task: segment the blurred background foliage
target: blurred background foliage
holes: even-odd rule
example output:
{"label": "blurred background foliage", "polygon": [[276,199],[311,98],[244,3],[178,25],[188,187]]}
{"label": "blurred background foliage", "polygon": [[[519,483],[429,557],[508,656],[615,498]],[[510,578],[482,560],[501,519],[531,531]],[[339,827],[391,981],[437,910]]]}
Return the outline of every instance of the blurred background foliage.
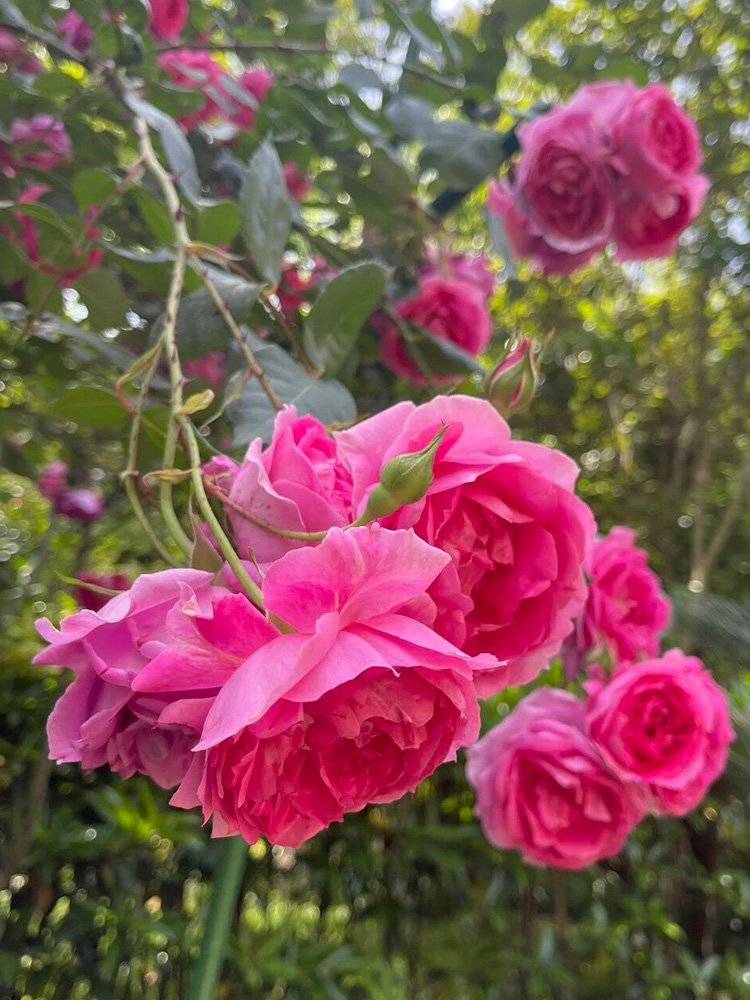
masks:
{"label": "blurred background foliage", "polygon": [[[427,235],[473,251],[490,250],[482,210],[487,172],[476,162],[499,156],[497,138],[535,104],[563,101],[583,82],[612,77],[668,82],[699,122],[713,191],[676,259],[624,267],[605,257],[569,278],[541,278],[496,257],[500,279],[493,300],[499,355],[506,339],[527,333],[546,346],[540,395],[513,427],[522,436],[564,449],[582,464],[580,488],[605,530],[617,523],[636,527],[677,606],[671,640],[702,655],[732,696],[739,736],[729,771],[698,814],[643,823],[619,859],[577,875],[538,870],[488,846],[472,816],[472,798],[460,765],[444,767],[411,798],[335,825],[298,852],[254,845],[219,996],[290,1000],[620,1000],[750,999],[750,818],[748,814],[750,615],[749,413],[750,229],[747,212],[750,183],[750,3],[746,0],[511,0],[471,4],[381,1],[205,0],[190,7],[195,32],[223,27],[275,73],[277,83],[259,112],[256,130],[228,148],[195,134],[190,140],[205,192],[218,196],[236,193],[237,177],[260,138],[272,130],[283,159],[292,159],[315,180],[291,239],[300,262],[322,253],[334,267],[377,253],[396,268],[394,281],[406,287]],[[216,852],[196,816],[167,808],[168,795],[145,781],[49,765],[45,758],[44,720],[64,681],[53,671],[33,669],[35,616],[58,618],[76,607],[62,576],[117,569],[133,575],[157,566],[119,491],[125,418],[110,390],[159,313],[170,266],[160,205],[145,188],[114,203],[102,222],[109,282],[64,291],[28,286],[39,280],[3,249],[0,324],[0,665],[3,693],[0,732],[0,927],[0,998],[181,998],[200,935]],[[28,86],[0,73],[3,122],[41,108],[62,115],[77,150],[56,207],[76,233],[82,207],[107,193],[107,172],[121,176],[134,152],[118,101],[84,66],[58,58]],[[171,114],[185,113],[194,97],[164,84],[137,0],[115,6],[127,15],[127,33],[96,19],[107,3],[72,0],[96,28],[99,51],[144,77],[148,99]],[[54,518],[33,484],[43,463],[58,456],[101,486],[108,499],[107,517],[87,530]],[[340,378],[365,412],[413,390],[384,378],[373,335],[365,334]],[[219,201],[193,210],[190,229],[208,242],[231,243],[237,231],[236,205]],[[226,345],[222,325],[203,315],[180,330],[193,357]],[[22,16],[47,34],[67,3],[23,0]],[[25,279],[27,306],[43,301],[46,314],[29,327],[10,287]],[[487,726],[506,713],[518,695],[511,691],[485,705]],[[452,131],[422,132],[425,104]],[[0,23],[13,24],[20,8],[0,0]],[[214,427],[216,441],[236,431],[221,413]],[[243,319],[257,326],[259,305],[251,302]],[[478,376],[468,376],[464,391],[479,391]],[[139,459],[158,467],[158,451]]]}

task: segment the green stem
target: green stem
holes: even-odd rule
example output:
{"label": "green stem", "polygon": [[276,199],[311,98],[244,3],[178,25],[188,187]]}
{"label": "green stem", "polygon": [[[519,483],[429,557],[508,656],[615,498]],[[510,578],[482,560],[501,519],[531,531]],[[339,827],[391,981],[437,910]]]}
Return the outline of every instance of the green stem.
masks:
{"label": "green stem", "polygon": [[248,844],[240,837],[234,837],[224,841],[220,849],[220,855],[214,878],[199,956],[192,973],[187,1000],[214,1000],[228,946],[240,891],[248,856]]}

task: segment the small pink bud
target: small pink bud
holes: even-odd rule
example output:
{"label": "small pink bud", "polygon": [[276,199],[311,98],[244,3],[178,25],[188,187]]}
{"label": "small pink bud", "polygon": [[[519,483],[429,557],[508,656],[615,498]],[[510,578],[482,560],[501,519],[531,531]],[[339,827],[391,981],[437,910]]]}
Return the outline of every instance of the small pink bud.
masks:
{"label": "small pink bud", "polygon": [[68,468],[67,464],[62,461],[58,460],[51,463],[44,468],[39,476],[38,485],[41,494],[48,500],[54,500],[64,491],[67,484]]}
{"label": "small pink bud", "polygon": [[511,414],[525,410],[533,400],[538,384],[537,362],[534,356],[531,340],[526,336],[505,358],[488,377],[486,384],[486,394],[488,399],[499,413],[506,418]]}
{"label": "small pink bud", "polygon": [[85,525],[91,524],[101,517],[104,509],[104,501],[101,495],[89,489],[69,489],[63,491],[55,500],[54,508],[56,513],[64,515]]}

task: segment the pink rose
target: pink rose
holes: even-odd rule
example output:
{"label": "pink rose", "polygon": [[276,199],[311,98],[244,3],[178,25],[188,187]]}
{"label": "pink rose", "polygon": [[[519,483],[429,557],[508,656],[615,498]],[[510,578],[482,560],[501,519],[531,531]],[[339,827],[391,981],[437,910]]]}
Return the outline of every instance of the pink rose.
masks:
{"label": "pink rose", "polygon": [[204,95],[204,103],[198,110],[177,119],[188,130],[201,122],[208,122],[222,117],[222,109],[216,100],[222,98],[220,82],[225,73],[224,69],[208,52],[199,50],[180,49],[163,53],[158,56],[158,64],[176,84],[183,87],[200,90]]}
{"label": "pink rose", "polygon": [[104,509],[104,499],[100,494],[88,489],[80,488],[76,489],[66,489],[54,499],[54,511],[84,525],[92,524],[102,516]]}
{"label": "pink rose", "polygon": [[212,574],[184,568],[140,576],[129,590],[109,600],[99,611],[83,610],[63,620],[59,632],[44,618],[36,624],[48,646],[34,659],[37,664],[61,666],[74,672],[75,679],[57,703],[48,721],[49,757],[59,762],[79,761],[85,769],[107,765],[125,778],[141,771],[164,787],[172,787],[182,779],[194,757],[190,755],[213,699],[230,674],[256,649],[278,633],[245,597],[211,586]]}
{"label": "pink rose", "polygon": [[670,195],[676,184],[696,173],[701,163],[700,140],[695,123],[675,102],[666,86],[659,84],[652,84],[634,94],[613,118],[611,133],[615,163],[624,175],[633,194],[641,199],[650,201],[658,207],[663,195]]}
{"label": "pink rose", "polygon": [[478,730],[478,710],[471,680],[473,671],[493,664],[491,656],[472,660],[400,609],[421,598],[448,558],[407,532],[389,532],[375,526],[343,532],[334,528],[318,547],[290,552],[269,569],[262,584],[267,610],[297,631],[281,635],[249,657],[224,686],[208,714],[198,750],[203,751],[171,801],[181,808],[201,803],[205,817],[213,816],[213,835],[240,834],[251,843],[263,834],[273,843],[297,847],[320,830],[371,803],[388,803],[411,791],[442,762],[455,758],[457,749],[473,741]]}
{"label": "pink rose", "polygon": [[602,646],[610,648],[616,660],[633,660],[644,657],[654,657],[658,654],[660,633],[668,626],[670,615],[670,602],[661,589],[659,578],[648,566],[648,554],[635,545],[636,531],[623,527],[614,527],[609,534],[593,543],[585,563],[585,570],[589,579],[588,594],[583,623],[585,649]]}
{"label": "pink rose", "polygon": [[57,460],[47,465],[42,471],[38,480],[38,487],[41,494],[48,500],[55,500],[63,491],[67,485],[67,480],[69,469],[67,464],[63,461]]}
{"label": "pink rose", "polygon": [[286,161],[283,165],[284,176],[285,182],[289,195],[293,201],[299,203],[304,199],[310,189],[310,183],[307,177],[302,173],[294,162],[290,161]]}
{"label": "pink rose", "polygon": [[30,52],[24,42],[11,32],[0,27],[0,62],[30,76],[37,76],[42,70],[42,66]]}
{"label": "pink rose", "polygon": [[13,164],[16,169],[28,168],[43,171],[49,171],[71,160],[73,155],[72,145],[62,122],[49,115],[37,114],[28,120],[16,119],[11,123],[10,132]]}
{"label": "pink rose", "polygon": [[437,277],[472,285],[479,289],[486,301],[492,294],[495,283],[495,275],[490,266],[490,258],[485,255],[459,254],[442,254],[440,250],[433,246],[428,246],[426,254],[428,262],[418,270],[423,279]]}
{"label": "pink rose", "polygon": [[[475,285],[436,277],[423,279],[414,295],[398,302],[394,308],[404,322],[424,329],[437,338],[451,342],[475,358],[488,345],[493,325],[485,307],[485,297]],[[424,380],[407,349],[398,327],[388,320],[381,342],[381,357],[383,364],[397,374],[410,379],[417,384],[424,384]],[[453,377],[435,379],[444,382],[455,381]]]}
{"label": "pink rose", "polygon": [[[286,407],[277,415],[271,444],[264,451],[260,438],[252,442],[229,492],[230,500],[257,520],[291,531],[314,532],[351,523],[351,479],[347,470],[337,458],[335,445],[322,424],[312,416],[297,417],[295,407]],[[300,547],[304,542],[273,534],[239,513],[232,507],[227,512],[240,556],[247,558],[249,549],[261,565],[265,566],[291,549]]]}
{"label": "pink rose", "polygon": [[517,128],[522,151],[516,173],[515,184],[521,208],[547,244],[557,250],[574,253],[594,250],[610,239],[614,220],[615,198],[614,174],[607,161],[608,152],[605,137],[595,125],[589,114],[557,108]]}
{"label": "pink rose", "polygon": [[609,766],[621,779],[647,787],[650,808],[657,813],[683,815],[697,806],[726,765],[729,744],[734,737],[730,722],[726,695],[704,668],[700,660],[673,649],[660,658],[619,666],[607,684],[592,683],[587,710],[588,732]]}
{"label": "pink rose", "polygon": [[567,869],[580,869],[619,852],[629,834],[643,816],[643,803],[640,794],[632,785],[620,782],[608,769],[585,730],[585,705],[571,694],[550,688],[540,688],[522,700],[507,718],[467,751],[467,776],[476,793],[476,812],[488,839],[498,847],[519,849],[525,862]]}
{"label": "pink rose", "polygon": [[230,457],[223,455],[218,455],[211,458],[208,462],[203,464],[203,473],[212,483],[216,485],[224,492],[229,493],[237,477],[240,467]]}
{"label": "pink rose", "polygon": [[185,26],[188,18],[188,0],[149,0],[151,10],[149,24],[149,29],[152,35],[158,40],[169,42],[175,42]]}
{"label": "pink rose", "polygon": [[202,379],[214,388],[220,388],[224,383],[226,376],[225,354],[221,351],[214,351],[199,359],[184,363],[184,371],[193,377]]}
{"label": "pink rose", "polygon": [[610,80],[580,86],[566,106],[567,111],[588,115],[596,127],[602,131],[607,139],[607,144],[611,148],[611,136],[613,124],[622,112],[631,106],[639,92],[630,80],[620,81]]}
{"label": "pink rose", "polygon": [[[232,123],[241,129],[252,130],[255,122],[255,115],[258,105],[266,96],[273,82],[273,75],[264,69],[257,67],[252,67],[244,71],[239,79],[231,88],[224,86],[223,95],[230,105],[229,112],[227,116]],[[245,102],[240,95],[244,92],[248,96]]]}
{"label": "pink rose", "polygon": [[618,205],[615,220],[615,234],[618,244],[616,257],[621,260],[640,260],[666,256],[677,251],[679,237],[684,230],[699,214],[710,182],[702,175],[696,174],[661,195],[657,203],[640,199],[637,195],[632,194],[624,198]]}
{"label": "pink rose", "polygon": [[[109,590],[126,591],[130,586],[130,579],[125,574],[98,575],[87,573],[79,573],[77,578],[83,584],[88,584]],[[75,586],[74,595],[78,604],[83,608],[93,611],[100,611],[111,597],[84,586]]]}
{"label": "pink rose", "polygon": [[58,22],[57,30],[69,47],[80,53],[86,52],[90,47],[94,39],[94,33],[87,21],[78,13],[71,10]]}
{"label": "pink rose", "polygon": [[533,269],[548,274],[558,273],[567,274],[588,263],[596,253],[604,248],[606,241],[590,249],[575,253],[570,253],[555,249],[546,242],[531,220],[516,204],[517,196],[506,182],[496,181],[490,186],[487,203],[487,210],[499,217],[503,225],[503,229],[514,258],[528,258]]}
{"label": "pink rose", "polygon": [[438,608],[435,629],[471,654],[486,650],[507,663],[496,672],[481,675],[481,695],[511,684],[524,683],[537,675],[569,632],[586,599],[582,568],[587,542],[594,532],[594,520],[587,506],[573,494],[578,467],[563,454],[538,445],[511,440],[508,425],[487,401],[457,395],[437,398],[421,407],[405,401],[335,436],[339,459],[349,468],[355,517],[361,513],[385,463],[397,455],[416,452],[426,446],[443,426],[447,427],[435,457],[433,481],[424,498],[383,520],[388,527],[412,528],[418,536],[450,555],[451,561],[430,592]]}

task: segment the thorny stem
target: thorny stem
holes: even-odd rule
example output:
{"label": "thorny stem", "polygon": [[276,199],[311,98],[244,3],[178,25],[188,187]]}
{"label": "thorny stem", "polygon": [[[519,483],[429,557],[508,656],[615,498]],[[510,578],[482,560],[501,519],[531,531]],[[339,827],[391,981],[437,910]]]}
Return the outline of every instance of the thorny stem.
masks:
{"label": "thorny stem", "polygon": [[279,40],[271,41],[240,43],[224,43],[212,42],[162,46],[156,49],[157,53],[179,49],[206,51],[223,51],[244,54],[267,51],[301,55],[346,56],[351,59],[366,58],[394,68],[401,69],[403,73],[419,77],[454,90],[461,91],[465,85],[463,81],[446,77],[425,67],[411,64],[407,65],[393,62],[385,58],[365,53],[354,53],[343,50],[333,50],[325,44]]}
{"label": "thorny stem", "polygon": [[162,349],[160,344],[145,372],[136,406],[133,412],[129,436],[127,459],[127,467],[121,476],[126,494],[137,518],[147,536],[158,553],[168,564],[176,565],[175,561],[154,531],[143,508],[136,485],[139,474],[137,467],[137,456],[143,410],[151,383],[161,358]]}
{"label": "thorny stem", "polygon": [[241,351],[247,365],[248,370],[256,377],[273,408],[278,412],[283,408],[283,404],[273,388],[268,378],[259,365],[245,338],[202,261],[197,255],[191,254],[190,260],[194,265],[202,281],[215,303],[225,323]]}
{"label": "thorny stem", "polygon": [[[183,409],[183,389],[184,379],[177,346],[177,312],[183,287],[185,269],[189,254],[190,240],[176,187],[154,152],[147,125],[140,117],[135,122],[144,162],[160,186],[173,223],[176,243],[176,255],[166,307],[164,324],[161,336],[169,367],[172,392],[169,423],[165,445],[163,462],[164,468],[173,468],[179,432],[183,434],[188,450],[191,480],[198,505],[215,538],[224,557],[250,599],[259,607],[263,607],[262,591],[250,577],[213,511],[204,486],[199,446],[194,427]],[[161,508],[164,518],[177,542],[187,555],[192,555],[192,543],[179,523],[172,502],[172,488],[170,482],[162,481],[160,491]]]}

